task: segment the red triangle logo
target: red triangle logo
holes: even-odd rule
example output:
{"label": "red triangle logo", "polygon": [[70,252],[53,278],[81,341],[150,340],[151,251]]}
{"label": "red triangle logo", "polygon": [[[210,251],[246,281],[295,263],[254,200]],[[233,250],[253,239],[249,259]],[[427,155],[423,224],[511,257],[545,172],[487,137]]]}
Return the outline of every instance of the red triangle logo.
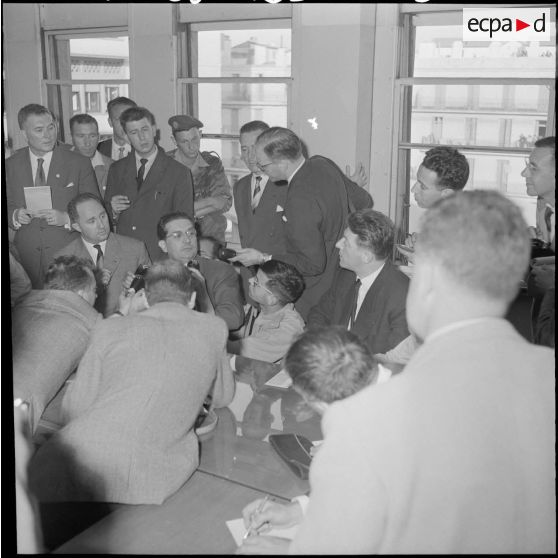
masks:
{"label": "red triangle logo", "polygon": [[516,18],[516,31],[519,31],[524,29],[531,26],[527,23],[521,20]]}

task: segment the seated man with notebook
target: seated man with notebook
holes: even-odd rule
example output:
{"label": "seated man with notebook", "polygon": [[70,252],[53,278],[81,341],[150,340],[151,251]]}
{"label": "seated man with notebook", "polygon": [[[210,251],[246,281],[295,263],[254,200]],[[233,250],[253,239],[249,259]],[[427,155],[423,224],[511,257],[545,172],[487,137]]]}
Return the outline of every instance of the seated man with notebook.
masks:
{"label": "seated man with notebook", "polygon": [[246,324],[243,339],[228,342],[228,352],[267,362],[275,362],[283,358],[296,336],[304,331],[304,322],[299,313],[294,307],[294,303],[302,294],[304,287],[304,279],[295,267],[277,260],[270,260],[260,266],[256,275],[249,280],[250,288],[249,292],[251,299],[259,303],[260,307],[259,312],[255,307],[251,308]]}

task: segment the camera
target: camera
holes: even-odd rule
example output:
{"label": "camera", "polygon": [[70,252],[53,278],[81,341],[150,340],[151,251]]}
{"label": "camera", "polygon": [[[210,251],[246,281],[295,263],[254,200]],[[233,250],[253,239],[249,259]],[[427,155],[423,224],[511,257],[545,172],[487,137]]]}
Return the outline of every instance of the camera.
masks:
{"label": "camera", "polygon": [[217,252],[217,257],[218,259],[223,261],[227,261],[231,258],[235,257],[237,254],[235,250],[223,247],[219,247],[218,251]]}
{"label": "camera", "polygon": [[145,264],[138,266],[134,274],[134,278],[130,286],[130,288],[137,292],[145,287],[145,282],[144,278],[145,274],[149,268],[149,266]]}

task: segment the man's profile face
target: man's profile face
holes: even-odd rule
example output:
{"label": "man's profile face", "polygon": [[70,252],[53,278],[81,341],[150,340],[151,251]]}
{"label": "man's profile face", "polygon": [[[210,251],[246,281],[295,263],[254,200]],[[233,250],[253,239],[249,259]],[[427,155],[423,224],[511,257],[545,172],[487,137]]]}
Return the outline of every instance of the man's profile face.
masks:
{"label": "man's profile face", "polygon": [[125,130],[131,145],[138,154],[139,155],[149,155],[154,151],[155,147],[156,127],[149,122],[148,118],[145,117],[139,120],[125,123],[126,130]]}
{"label": "man's profile face", "polygon": [[358,243],[358,236],[347,227],[342,237],[336,244],[336,246],[339,250],[339,265],[343,268],[356,272],[360,269],[364,262],[363,256],[366,249]]}
{"label": "man's profile face", "polygon": [[438,176],[436,172],[428,169],[421,164],[419,167],[417,174],[417,180],[411,190],[419,207],[424,208],[428,208],[444,196],[447,189],[439,189],[438,184]]}
{"label": "man's profile face", "polygon": [[93,123],[75,123],[72,127],[71,133],[74,146],[78,152],[87,157],[92,158],[95,154],[99,140],[99,135],[97,125]]}
{"label": "man's profile face", "polygon": [[257,139],[262,132],[262,130],[255,130],[257,131],[248,132],[240,134],[241,159],[252,173],[262,174],[257,165],[255,146]]}
{"label": "man's profile face", "polygon": [[255,301],[259,303],[265,303],[269,294],[273,294],[267,287],[267,283],[269,279],[267,275],[260,269],[256,272],[256,276],[249,279],[249,294],[251,298]]}
{"label": "man's profile face", "polygon": [[104,241],[108,238],[110,231],[109,219],[107,213],[101,204],[94,200],[86,200],[76,205],[77,221],[71,226],[83,236],[84,240],[92,244],[100,243]]}
{"label": "man's profile face", "polygon": [[38,156],[44,155],[53,150],[56,144],[57,136],[57,126],[50,114],[30,114],[27,118],[23,125],[22,132],[27,141],[30,148],[33,153]]}
{"label": "man's profile face", "polygon": [[168,254],[169,258],[178,261],[183,264],[187,264],[196,256],[198,249],[197,233],[193,223],[189,219],[179,218],[167,223],[165,228],[166,232],[166,240],[159,240],[159,245],[162,251]]}
{"label": "man's profile face", "polygon": [[259,171],[265,173],[272,181],[287,180],[288,176],[285,171],[285,164],[281,160],[273,162],[265,153],[262,145],[256,144],[255,152],[256,154],[256,165]]}
{"label": "man's profile face", "polygon": [[526,182],[527,194],[531,196],[538,196],[543,197],[555,189],[555,158],[553,149],[546,147],[535,147],[529,157],[528,163],[521,174],[525,179]]}
{"label": "man's profile face", "polygon": [[123,142],[130,143],[120,121],[120,116],[124,111],[133,106],[134,105],[120,104],[111,107],[108,117],[109,124],[113,129],[113,135]]}
{"label": "man's profile face", "polygon": [[194,159],[197,157],[200,150],[200,143],[201,137],[199,129],[194,127],[186,131],[180,131],[176,133],[174,137],[177,147],[184,155],[187,159]]}

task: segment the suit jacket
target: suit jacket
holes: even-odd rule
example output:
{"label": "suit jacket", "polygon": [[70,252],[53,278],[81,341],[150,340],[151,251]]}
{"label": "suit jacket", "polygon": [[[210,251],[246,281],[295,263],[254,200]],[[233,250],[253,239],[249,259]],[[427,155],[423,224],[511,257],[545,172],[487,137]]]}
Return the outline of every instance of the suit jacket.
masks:
{"label": "suit jacket", "polygon": [[[311,495],[308,510],[289,550],[295,554],[469,554],[556,553],[555,436],[555,366],[553,350],[528,344],[505,319],[489,319],[472,324],[464,324],[427,341],[419,348],[403,372],[383,384],[370,386],[353,396],[330,405],[321,422],[325,439],[310,468]],[[333,508],[343,513],[330,513]]]}
{"label": "suit jacket", "polygon": [[35,429],[45,408],[77,366],[87,347],[92,329],[102,318],[84,299],[74,292],[57,290],[36,290],[29,293],[12,311],[12,335],[13,377],[14,397],[19,397],[30,402],[32,411],[32,428]]}
{"label": "suit jacket", "polygon": [[[323,157],[316,156],[307,159],[291,180],[288,187],[284,216],[286,239],[286,253],[272,253],[274,258],[295,266],[305,278],[305,289],[295,306],[305,321],[309,312],[331,285],[337,270],[338,251],[335,245],[343,234],[349,209],[349,190],[346,184],[347,178],[333,162]],[[362,208],[364,203],[370,206],[372,202],[371,197],[362,190],[362,197],[354,205],[356,209]]]}
{"label": "suit jacket", "polygon": [[[406,318],[406,300],[409,282],[409,278],[387,260],[365,297],[354,322],[350,330],[358,336],[369,347],[373,354],[385,352],[393,348],[409,335]],[[334,283],[310,312],[308,318],[308,328],[319,326],[340,325],[347,327],[349,321],[352,304],[353,287],[356,280],[354,272],[344,269],[340,269]]]}
{"label": "suit jacket", "polygon": [[103,165],[95,165],[94,170],[99,188],[102,197],[104,197],[106,189],[108,174],[109,169],[113,162],[111,158],[101,154],[103,162]]}
{"label": "suit jacket", "polygon": [[201,258],[197,258],[200,272],[205,278],[208,294],[215,311],[215,314],[224,320],[230,330],[235,330],[242,326],[244,319],[244,310],[240,287],[240,280],[239,276],[232,265],[226,263],[218,260]]}
{"label": "suit jacket", "polygon": [[[34,288],[41,288],[44,274],[54,255],[57,251],[77,237],[78,233],[59,226],[48,225],[44,219],[34,218],[29,224],[23,225],[16,231],[14,242],[19,253],[21,262],[30,278]],[[46,183],[51,187],[52,207],[61,211],[66,211],[68,202],[78,194],[88,192],[98,196],[99,192],[94,172],[89,159],[66,148],[55,146]],[[28,147],[14,153],[6,162],[6,192],[8,211],[8,225],[14,229],[13,214],[16,209],[26,207],[23,187],[34,186]]]}
{"label": "suit jacket", "polygon": [[[102,293],[98,293],[98,302],[103,306],[97,308],[105,317],[110,315],[117,309],[119,296],[122,289],[122,283],[128,272],[135,272],[138,266],[144,264],[151,265],[151,260],[143,243],[135,239],[110,232],[107,240],[104,257],[104,268],[111,272],[111,278],[107,287]],[[80,236],[54,255],[56,257],[63,255],[72,255],[90,260],[92,259],[85,246],[83,240]]]}
{"label": "suit jacket", "polygon": [[198,440],[193,427],[206,396],[211,392],[215,406],[226,406],[232,399],[234,392],[234,380],[225,350],[227,328],[220,318],[200,313],[174,302],[161,302],[142,312],[130,316],[105,320],[95,329],[91,343],[80,364],[74,380],[67,389],[61,406],[65,426],[51,437],[32,458],[30,465],[30,485],[40,501],[95,501],[137,504],[159,504],[181,487],[199,465]]}
{"label": "suit jacket", "polygon": [[177,211],[182,211],[193,217],[193,183],[189,169],[165,155],[162,149],[158,147],[158,153],[139,191],[136,180],[137,173],[135,155],[133,151],[126,157],[113,163],[109,169],[105,199],[108,205],[114,195],[126,195],[132,204],[119,215],[116,224],[116,233],[132,237],[144,242],[152,261],[165,258],[165,254],[158,248],[157,223],[163,215]]}
{"label": "suit jacket", "polygon": [[109,139],[99,142],[97,149],[100,153],[108,158],[111,158],[112,154],[112,144],[113,140],[114,139],[110,138]]}

